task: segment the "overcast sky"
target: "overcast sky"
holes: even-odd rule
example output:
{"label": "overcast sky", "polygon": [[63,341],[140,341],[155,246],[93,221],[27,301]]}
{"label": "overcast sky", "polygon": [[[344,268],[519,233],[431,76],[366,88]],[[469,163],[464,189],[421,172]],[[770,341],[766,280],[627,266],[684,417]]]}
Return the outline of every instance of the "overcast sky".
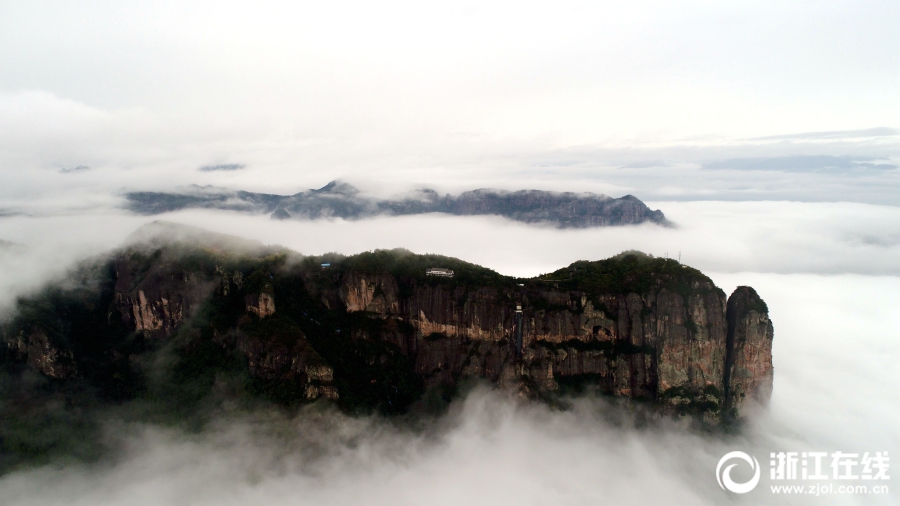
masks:
{"label": "overcast sky", "polygon": [[[341,178],[376,191],[398,191],[407,186],[427,185],[451,192],[481,186],[592,190],[618,196],[629,192],[645,199],[807,200],[900,204],[900,33],[900,4],[894,1],[707,2],[456,2],[425,6],[420,2],[69,2],[0,0],[0,174],[7,209],[64,193],[77,204],[92,205],[98,192],[116,194],[125,189],[165,189],[192,183],[291,193]],[[237,170],[201,171],[202,166],[244,166]]]}

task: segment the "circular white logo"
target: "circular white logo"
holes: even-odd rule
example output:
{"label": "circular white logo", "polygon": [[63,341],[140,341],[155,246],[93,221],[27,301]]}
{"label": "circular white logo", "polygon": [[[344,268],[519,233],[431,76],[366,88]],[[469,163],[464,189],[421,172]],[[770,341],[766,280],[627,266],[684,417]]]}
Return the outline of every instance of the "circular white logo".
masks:
{"label": "circular white logo", "polygon": [[[734,493],[743,494],[751,491],[756,487],[760,479],[760,467],[757,460],[746,453],[739,451],[732,451],[723,456],[718,463],[716,470],[716,475],[718,483],[723,490],[728,490]],[[735,458],[743,460],[749,464],[751,469],[755,469],[755,474],[750,480],[744,483],[737,483],[732,480],[730,475],[731,471],[737,464],[731,464],[722,469],[725,464],[730,460]]]}

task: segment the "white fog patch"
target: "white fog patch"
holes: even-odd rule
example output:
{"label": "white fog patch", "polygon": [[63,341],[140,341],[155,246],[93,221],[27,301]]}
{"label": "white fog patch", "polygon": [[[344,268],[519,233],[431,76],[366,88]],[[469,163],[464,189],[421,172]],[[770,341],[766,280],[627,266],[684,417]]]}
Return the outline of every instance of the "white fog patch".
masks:
{"label": "white fog patch", "polygon": [[303,221],[288,220],[280,221],[234,213],[194,210],[171,213],[157,217],[292,248],[304,254],[320,254],[333,251],[348,254],[379,248],[405,248],[417,253],[437,253],[480,264],[508,275],[528,277],[553,271],[578,260],[600,260],[630,249],[677,259],[703,271],[735,272],[739,271],[780,272],[900,274],[900,207],[847,203],[745,202],[651,202],[651,208],[663,210],[676,227],[670,228],[652,225],[562,230],[546,226],[527,225],[497,217],[459,217],[436,214],[400,217],[384,217],[355,221],[333,220]]}
{"label": "white fog patch", "polygon": [[307,255],[336,252],[348,255],[380,248],[405,248],[417,253],[439,253],[485,266],[507,275],[529,277],[559,269],[577,260],[600,260],[630,249],[677,259],[702,271],[736,272],[900,274],[900,208],[850,203],[744,202],[652,202],[650,207],[662,209],[677,226],[670,228],[653,225],[562,230],[550,227],[530,225],[496,217],[460,217],[437,214],[358,220],[281,221],[224,211],[190,210],[149,217],[120,212],[39,216],[11,216],[0,218],[0,240],[12,241],[26,247],[0,251],[0,312],[8,310],[17,295],[30,291],[61,275],[78,261],[119,246],[138,227],[158,219],[287,247]]}
{"label": "white fog patch", "polygon": [[[153,428],[132,428],[124,443],[126,455],[113,466],[50,468],[14,473],[0,480],[0,499],[22,505],[191,504],[400,504],[580,504],[591,502],[649,500],[697,503],[714,493],[714,479],[692,482],[692,476],[715,458],[721,444],[664,424],[655,431],[638,431],[608,423],[603,412],[614,409],[600,401],[582,400],[573,412],[552,412],[543,406],[518,403],[503,394],[481,389],[472,394],[432,432],[424,435],[392,428],[385,421],[356,421],[334,413],[314,417],[314,422],[326,427],[317,431],[318,445],[286,444],[293,449],[285,452],[284,443],[243,423],[229,424],[196,437]],[[303,440],[308,422],[301,417],[292,422],[297,440]],[[328,452],[318,453],[318,446],[328,447]]]}
{"label": "white fog patch", "polygon": [[0,239],[14,243],[13,247],[0,248],[0,318],[8,316],[13,308],[17,297],[34,292],[46,284],[58,281],[79,262],[105,253],[121,245],[128,235],[148,220],[144,217],[105,213],[101,214],[42,217],[16,216],[0,218]]}

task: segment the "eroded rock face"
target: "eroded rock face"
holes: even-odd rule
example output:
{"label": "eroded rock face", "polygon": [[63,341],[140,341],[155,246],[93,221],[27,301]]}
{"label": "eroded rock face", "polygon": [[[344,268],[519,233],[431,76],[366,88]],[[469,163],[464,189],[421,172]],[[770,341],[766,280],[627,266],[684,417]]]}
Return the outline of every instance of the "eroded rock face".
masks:
{"label": "eroded rock face", "polygon": [[766,405],[771,397],[773,382],[772,344],[774,331],[772,323],[768,316],[768,307],[751,287],[742,286],[737,288],[728,300],[727,311],[728,332],[727,336],[728,344],[729,366],[726,370],[726,391],[729,401],[729,407],[739,409],[749,402]]}
{"label": "eroded rock face", "polygon": [[6,343],[8,348],[20,360],[24,360],[27,364],[48,377],[58,379],[72,378],[78,376],[78,370],[72,351],[66,347],[53,343],[44,330],[38,327],[34,327],[26,331],[21,331]]}
{"label": "eroded rock face", "polygon": [[[556,390],[560,380],[580,380],[588,378],[613,395],[666,400],[674,405],[693,402],[698,398],[722,406],[723,398],[727,332],[725,295],[709,281],[696,282],[688,296],[663,288],[642,294],[590,294],[578,291],[565,292],[530,288],[511,292],[488,288],[473,289],[429,284],[414,287],[409,298],[398,297],[398,281],[385,274],[347,273],[341,283],[341,297],[348,311],[374,311],[384,318],[394,318],[413,325],[415,336],[388,335],[415,357],[416,369],[430,385],[455,382],[469,375],[503,383],[516,376],[532,379],[539,389]],[[516,300],[524,301],[523,356],[517,359],[511,348],[515,330],[514,316]]]}
{"label": "eroded rock face", "polygon": [[241,332],[237,340],[237,347],[248,359],[250,373],[257,377],[270,380],[293,381],[302,386],[306,400],[312,400],[319,397],[334,399],[339,398],[337,389],[333,384],[333,369],[310,345],[303,333],[297,328],[286,333],[249,335]]}
{"label": "eroded rock face", "polygon": [[275,303],[274,296],[269,293],[264,292],[257,294],[250,294],[245,297],[245,300],[247,311],[254,314],[260,318],[264,318],[275,313]]}
{"label": "eroded rock face", "polygon": [[150,269],[142,273],[142,264],[121,259],[115,262],[116,282],[115,289],[117,306],[127,325],[137,331],[152,337],[169,337],[214,290],[214,282],[204,278],[198,273],[175,269],[163,262],[150,264]]}
{"label": "eroded rock face", "polygon": [[399,311],[399,291],[396,279],[392,276],[385,274],[376,274],[356,272],[350,272],[345,277],[340,290],[340,296],[348,312],[366,311],[382,314],[392,314]]}

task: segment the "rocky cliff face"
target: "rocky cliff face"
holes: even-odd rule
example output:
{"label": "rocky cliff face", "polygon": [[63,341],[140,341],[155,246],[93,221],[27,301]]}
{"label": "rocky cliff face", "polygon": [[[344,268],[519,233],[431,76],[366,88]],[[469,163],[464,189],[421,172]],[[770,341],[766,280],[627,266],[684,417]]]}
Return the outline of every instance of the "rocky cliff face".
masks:
{"label": "rocky cliff face", "polygon": [[[65,319],[70,310],[51,309],[45,318],[22,316],[3,330],[9,357],[55,379],[75,378],[102,370],[139,379],[147,374],[132,369],[150,361],[139,356],[174,344],[189,365],[189,374],[223,370],[233,354],[258,387],[282,400],[328,398],[353,406],[365,405],[399,413],[428,391],[452,389],[468,378],[480,378],[537,398],[595,388],[607,394],[643,400],[666,412],[695,414],[712,421],[737,412],[749,401],[766,404],[772,388],[772,326],[764,303],[750,287],[740,287],[729,298],[704,275],[677,262],[633,253],[598,262],[581,262],[539,278],[515,280],[454,259],[387,251],[327,259],[332,267],[323,269],[318,258],[288,260],[284,253],[232,258],[219,251],[175,252],[162,248],[148,255],[127,249],[109,262],[110,277],[95,302],[73,302],[102,333],[105,347],[96,348],[96,330],[70,330],[83,327],[60,325],[50,339],[45,321]],[[452,279],[425,276],[426,267],[451,267],[457,274]],[[516,350],[516,330],[521,331],[522,349]]]}
{"label": "rocky cliff face", "polygon": [[78,373],[78,368],[75,362],[73,354],[70,349],[52,342],[45,330],[37,326],[33,326],[24,330],[20,330],[14,335],[7,338],[6,344],[13,357],[24,362],[47,377],[57,379],[63,379],[75,377]]}
{"label": "rocky cliff face", "polygon": [[731,408],[740,409],[748,402],[764,405],[768,404],[773,386],[772,342],[774,331],[772,323],[768,316],[767,306],[752,287],[741,286],[737,288],[727,302],[727,321],[728,325],[727,340],[728,359],[725,375],[726,394]]}
{"label": "rocky cliff face", "polygon": [[[339,399],[337,388],[333,384],[333,370],[311,345],[302,330],[292,321],[275,316],[275,301],[272,284],[266,283],[258,293],[251,293],[244,296],[247,314],[239,318],[235,329],[230,331],[230,335],[220,336],[215,340],[225,346],[233,346],[246,357],[250,374],[268,381],[290,382],[298,386],[305,400],[313,400],[320,397],[331,399]],[[220,294],[227,297],[226,292],[240,293],[240,287],[223,288]],[[223,287],[229,287],[227,276],[221,279]]]}
{"label": "rocky cliff face", "polygon": [[127,325],[137,331],[156,338],[170,337],[179,326],[193,314],[199,304],[209,296],[214,287],[214,283],[200,272],[186,270],[166,259],[160,258],[144,258],[136,254],[130,256],[116,259],[113,263],[116,278],[115,289],[116,305]]}
{"label": "rocky cliff face", "polygon": [[247,310],[260,318],[264,318],[275,313],[274,298],[272,294],[264,292],[257,294],[250,294],[245,297],[246,306]]}
{"label": "rocky cliff face", "polygon": [[[545,282],[531,282],[513,289],[480,288],[469,290],[449,284],[414,285],[410,296],[401,297],[398,280],[388,274],[349,272],[343,275],[340,293],[347,312],[369,312],[381,318],[393,318],[413,325],[415,335],[394,337],[400,347],[414,355],[416,370],[431,385],[454,383],[468,376],[482,377],[495,382],[518,380],[536,392],[557,390],[560,384],[589,381],[612,395],[658,400],[674,408],[703,405],[715,410],[725,405],[727,392],[745,391],[771,380],[771,331],[768,341],[751,338],[748,344],[737,349],[732,369],[740,370],[741,379],[726,390],[727,331],[725,295],[707,279],[695,280],[683,294],[661,286],[642,293],[592,293],[579,290],[564,291],[548,288]],[[517,303],[523,304],[523,354],[517,358],[511,346],[515,330],[514,312]],[[758,320],[766,317],[762,313],[744,316]],[[759,358],[768,351],[768,361]]]}

